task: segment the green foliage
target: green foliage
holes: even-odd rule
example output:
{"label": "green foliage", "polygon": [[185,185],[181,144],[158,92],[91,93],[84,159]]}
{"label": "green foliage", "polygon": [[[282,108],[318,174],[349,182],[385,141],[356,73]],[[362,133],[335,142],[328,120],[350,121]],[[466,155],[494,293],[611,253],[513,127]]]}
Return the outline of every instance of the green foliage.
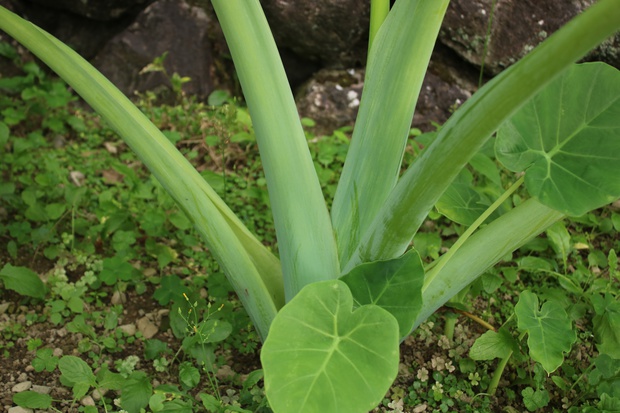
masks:
{"label": "green foliage", "polygon": [[148,377],[144,372],[138,371],[132,373],[125,381],[122,388],[121,405],[122,408],[130,413],[139,413],[141,409],[147,406],[152,392],[152,386]]}
{"label": "green foliage", "polygon": [[530,411],[535,411],[542,408],[546,407],[548,404],[550,399],[548,391],[539,389],[535,391],[532,387],[528,387],[522,391],[523,398],[526,408]]}
{"label": "green foliage", "polygon": [[47,293],[47,289],[37,274],[25,267],[15,267],[10,264],[6,264],[0,271],[0,279],[4,284],[5,288],[13,290],[20,294],[36,298],[43,299]]}
{"label": "green foliage", "polygon": [[600,353],[608,355],[615,359],[620,359],[620,303],[617,298],[610,294],[601,295],[599,294],[593,294],[590,298],[595,314],[593,321],[593,326],[595,338],[597,342],[597,347]]}
{"label": "green foliage", "polygon": [[564,353],[569,351],[577,338],[570,321],[562,305],[555,301],[547,301],[540,307],[537,295],[529,291],[525,291],[519,296],[519,301],[515,307],[515,314],[517,315],[519,328],[528,333],[528,345],[532,359],[540,363],[549,374],[554,371],[563,363]]}
{"label": "green foliage", "polygon": [[13,397],[13,401],[15,404],[24,408],[37,409],[49,409],[52,404],[52,399],[49,395],[45,394],[38,393],[33,391],[25,391],[15,394]]}
{"label": "green foliage", "polygon": [[277,411],[313,412],[320,410],[326,412],[365,412],[374,407],[381,399],[396,376],[398,363],[398,324],[393,316],[376,305],[368,304],[353,310],[353,298],[346,284],[340,281],[325,281],[307,286],[285,307],[279,312],[261,352],[261,359],[265,372],[265,388],[268,393],[271,407]]}
{"label": "green foliage", "polygon": [[44,348],[36,351],[36,357],[32,360],[32,365],[35,371],[40,372],[44,370],[51,372],[55,370],[58,364],[59,358],[53,355],[53,350],[49,348]]}
{"label": "green foliage", "polygon": [[518,344],[511,335],[507,329],[501,329],[497,332],[493,331],[488,331],[481,335],[474,343],[469,352],[469,356],[474,360],[492,360],[496,358],[501,358],[509,357],[514,352],[519,350]]}
{"label": "green foliage", "polygon": [[80,358],[73,356],[63,356],[58,362],[58,367],[62,374],[60,381],[73,388],[73,395],[75,399],[82,398],[88,391],[91,386],[96,386],[96,378],[90,366]]}
{"label": "green foliage", "polygon": [[620,127],[617,122],[620,105],[620,73],[613,67],[598,63],[574,66],[549,85],[499,129],[496,148],[498,159],[510,170],[516,172],[526,170],[525,184],[530,194],[546,205],[572,216],[578,216],[609,203],[620,197],[620,182],[607,177],[620,175],[620,158],[617,139]]}
{"label": "green foliage", "polygon": [[[49,318],[57,323],[77,313],[67,330],[85,335],[77,350],[92,355],[92,342],[112,352],[119,337],[98,337],[95,326],[115,330],[119,314],[93,321],[84,309],[102,298],[85,292],[114,285],[121,292],[129,286],[146,291],[138,267],[145,257],[156,260],[159,271],[148,281],[159,286],[153,297],[171,307],[170,326],[188,359],[178,364],[181,387],[162,385],[153,390],[146,374],[137,370],[133,355],[115,363],[119,373],[95,373],[81,358],[66,356],[57,361],[63,383],[72,388],[75,399],[105,382],[110,390],[122,384],[121,406],[131,413],[148,407],[155,411],[191,411],[193,403],[187,393],[198,385],[205,372],[208,378],[216,358],[214,343],[222,343],[238,328],[232,306],[218,302],[218,316],[209,310],[233,286],[265,343],[263,354],[267,394],[274,411],[367,411],[382,400],[398,369],[398,341],[493,265],[546,229],[549,240],[526,246],[536,252],[551,246],[563,265],[563,275],[554,259],[524,257],[517,260],[518,271],[558,278],[562,286],[581,301],[573,308],[565,295],[548,290],[541,309],[537,295],[526,290],[515,308],[519,329],[527,333],[530,356],[549,372],[557,370],[576,337],[571,323],[590,309],[594,310],[593,331],[599,352],[615,354],[618,307],[612,279],[617,277],[617,257],[594,248],[577,267],[567,265],[574,251],[567,227],[549,227],[566,214],[580,214],[618,198],[617,104],[617,72],[602,65],[585,65],[562,71],[620,26],[620,15],[612,0],[602,0],[486,86],[460,108],[399,179],[413,109],[447,1],[398,1],[379,30],[375,18],[364,97],[339,185],[331,166],[341,164],[346,147],[317,142],[323,148],[311,154],[273,41],[258,2],[213,1],[228,41],[253,119],[251,128],[247,110],[227,104],[219,115],[242,126],[220,138],[239,145],[259,144],[266,178],[258,177],[258,167],[250,169],[255,187],[237,187],[240,177],[226,178],[227,171],[198,173],[188,161],[200,157],[196,149],[182,154],[174,147],[184,139],[177,130],[160,131],[106,80],[66,46],[0,8],[0,26],[42,57],[109,122],[160,180],[143,182],[141,169],[128,166],[132,155],[124,154],[102,174],[107,187],[83,191],[52,154],[34,167],[28,159],[34,148],[49,148],[48,132],[82,133],[81,117],[56,116],[74,99],[64,84],[48,80],[36,65],[24,65],[25,76],[0,81],[1,88],[20,97],[18,105],[8,99],[1,100],[0,151],[11,148],[1,173],[19,178],[0,186],[0,198],[21,215],[5,228],[12,238],[6,250],[14,260],[22,246],[41,248],[48,259],[70,256],[76,265],[92,265],[77,259],[78,253],[105,248],[108,258],[78,281],[68,281],[64,261],[49,278],[53,297]],[[219,268],[209,263],[214,294],[201,296],[186,285],[185,279],[196,275],[193,264],[178,276],[162,271],[180,259],[195,259],[198,239],[190,230],[192,223],[218,261]],[[234,211],[225,204],[231,181],[251,202],[249,209],[273,207],[279,260],[262,241],[276,242],[267,230],[254,236],[247,206]],[[477,359],[501,358],[501,369],[519,349],[507,330],[484,335],[472,350]],[[502,178],[484,143],[502,123],[495,152],[515,173],[526,169],[525,185],[537,201],[515,192],[521,179],[502,195]],[[434,206],[445,216],[471,228],[451,227],[449,235],[464,234],[455,242],[431,233],[417,233]],[[425,388],[429,401],[443,411],[453,406],[456,392],[447,378],[435,371],[434,382]],[[521,392],[527,410],[543,408],[551,402],[540,365],[534,365],[534,384]],[[201,394],[200,399],[208,411],[245,410],[218,396]],[[170,365],[166,347],[154,342],[146,351],[160,370]],[[501,287],[501,278],[491,271],[471,291],[492,292]],[[499,376],[489,380],[469,370],[470,386],[495,387]],[[31,122],[30,109],[35,115],[35,130],[26,136],[12,136],[13,127]],[[80,216],[81,203],[97,198],[96,219]],[[184,78],[175,74],[169,77],[181,103]],[[52,368],[55,361],[43,351],[37,365],[42,369]],[[616,397],[601,391],[598,406],[614,406]],[[331,223],[320,188],[334,198]],[[404,253],[413,241],[422,258],[430,262],[426,276],[417,252]],[[590,279],[591,271],[608,268],[610,279]],[[613,214],[598,225],[608,231],[618,225]],[[163,55],[145,69],[165,72]],[[156,239],[174,228],[180,232],[176,240]],[[208,146],[219,142],[216,133],[202,138]],[[141,200],[130,208],[119,207],[129,197]],[[184,212],[175,209],[163,190],[170,192]],[[211,103],[231,102],[227,96],[214,96]],[[586,133],[595,135],[596,146],[583,139]],[[396,399],[386,405],[398,409]],[[231,283],[220,283],[222,273]],[[565,273],[576,268],[573,279]]]}
{"label": "green foliage", "polygon": [[350,289],[356,306],[362,306],[370,304],[376,305],[388,311],[398,321],[401,340],[408,335],[422,305],[421,290],[424,275],[424,271],[420,257],[416,251],[412,250],[399,259],[375,262],[361,265],[355,268],[350,272],[341,277],[342,281],[346,283]]}

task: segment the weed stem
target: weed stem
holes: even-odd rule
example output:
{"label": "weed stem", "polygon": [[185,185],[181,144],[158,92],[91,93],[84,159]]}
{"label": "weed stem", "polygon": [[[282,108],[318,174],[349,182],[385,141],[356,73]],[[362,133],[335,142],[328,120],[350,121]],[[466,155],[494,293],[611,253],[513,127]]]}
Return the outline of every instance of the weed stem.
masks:
{"label": "weed stem", "polygon": [[438,259],[437,264],[433,263],[431,265],[432,270],[426,276],[423,289],[424,287],[425,290],[435,277],[447,263],[450,259],[468,239],[486,220],[499,206],[522,185],[524,181],[524,176],[522,176],[495,201],[486,211],[481,214],[471,226],[464,232],[450,249],[450,250]]}

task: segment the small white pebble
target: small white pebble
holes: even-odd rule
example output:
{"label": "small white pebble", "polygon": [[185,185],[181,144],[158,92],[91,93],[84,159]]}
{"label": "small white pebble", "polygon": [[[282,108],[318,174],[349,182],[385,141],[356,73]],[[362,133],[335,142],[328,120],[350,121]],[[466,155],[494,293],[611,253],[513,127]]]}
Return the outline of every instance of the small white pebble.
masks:
{"label": "small white pebble", "polygon": [[33,391],[37,393],[44,394],[49,394],[51,391],[51,387],[40,385],[33,385],[31,389]]}
{"label": "small white pebble", "polygon": [[32,384],[32,382],[30,381],[24,381],[13,386],[11,390],[12,390],[13,393],[18,393],[29,390],[31,388]]}
{"label": "small white pebble", "polygon": [[33,410],[31,409],[24,408],[19,406],[15,406],[8,409],[8,413],[33,413]]}
{"label": "small white pebble", "polygon": [[130,324],[121,325],[120,327],[119,327],[121,331],[130,336],[131,336],[135,335],[136,331],[136,325],[132,323]]}
{"label": "small white pebble", "polygon": [[88,395],[81,399],[81,404],[84,406],[95,406],[95,403],[94,398]]}

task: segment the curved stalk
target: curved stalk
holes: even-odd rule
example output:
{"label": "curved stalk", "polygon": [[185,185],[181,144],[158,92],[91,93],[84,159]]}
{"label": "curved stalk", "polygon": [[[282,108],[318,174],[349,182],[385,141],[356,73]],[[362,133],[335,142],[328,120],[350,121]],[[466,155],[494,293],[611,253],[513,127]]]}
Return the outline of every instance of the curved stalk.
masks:
{"label": "curved stalk", "polygon": [[371,0],[370,18],[369,39],[369,43],[368,50],[372,49],[371,48],[377,33],[383,22],[386,18],[389,12],[390,6],[390,0]]}
{"label": "curved stalk", "polygon": [[390,259],[401,255],[406,249],[428,213],[459,172],[499,126],[540,90],[573,63],[620,28],[620,8],[617,0],[601,0],[564,26],[522,59],[481,88],[477,93],[455,112],[442,128],[436,140],[413,162],[376,215],[368,230],[361,237],[361,241],[349,262],[341,262],[344,272],[362,262]]}
{"label": "curved stalk", "polygon": [[432,271],[427,271],[425,279],[424,286],[428,285],[432,282],[435,275],[440,272],[443,267],[461,247],[486,220],[498,208],[524,183],[524,176],[522,176],[475,220],[473,224],[469,226],[465,232],[461,235],[448,252],[432,263],[432,267],[429,267],[428,270],[432,269]]}
{"label": "curved stalk", "polygon": [[310,283],[337,278],[339,274],[338,254],[329,215],[293,97],[277,48],[261,6],[258,0],[212,0],[213,5],[226,38],[252,119],[267,183],[274,219],[283,274],[286,299],[290,300],[304,286]]}
{"label": "curved stalk", "polygon": [[0,28],[16,39],[36,55],[69,84],[125,141],[140,158],[189,217],[226,274],[253,321],[261,337],[265,338],[272,320],[284,302],[281,270],[278,259],[254,237],[195,169],[165,136],[150,121],[140,110],[100,73],[78,54],[46,32],[0,6]]}
{"label": "curved stalk", "polygon": [[440,307],[490,267],[534,237],[542,232],[553,223],[565,216],[561,213],[545,206],[533,199],[529,199],[507,213],[498,218],[478,231],[465,242],[444,265],[432,269],[426,276],[432,281],[426,283],[422,290],[423,308],[414,325],[414,329]]}
{"label": "curved stalk", "polygon": [[[414,110],[431,55],[449,0],[408,0],[396,2],[378,32],[369,53],[363,92],[351,143],[337,188],[331,212],[341,266],[347,262],[364,234],[397,182],[403,155],[411,126]],[[354,267],[350,266],[342,274],[349,272]]]}

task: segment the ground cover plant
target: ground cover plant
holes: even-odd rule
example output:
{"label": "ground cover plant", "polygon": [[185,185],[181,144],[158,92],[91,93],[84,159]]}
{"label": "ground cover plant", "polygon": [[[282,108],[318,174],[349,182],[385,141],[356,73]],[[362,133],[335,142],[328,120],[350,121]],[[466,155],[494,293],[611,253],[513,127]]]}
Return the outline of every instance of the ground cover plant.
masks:
{"label": "ground cover plant", "polygon": [[[566,215],[580,215],[615,200],[620,194],[617,181],[618,73],[601,64],[567,67],[572,62],[619,27],[620,17],[610,1],[602,1],[487,86],[456,112],[436,136],[423,139],[428,144],[396,184],[417,93],[404,95],[401,90],[418,90],[446,2],[397,2],[373,40],[386,47],[371,47],[366,87],[358,121],[332,207],[333,231],[311,157],[266,26],[257,2],[247,2],[248,14],[239,16],[236,2],[214,2],[227,36],[251,113],[274,216],[283,281],[278,260],[234,216],[172,145],[115,91],[65,47],[7,14],[6,29],[34,50],[46,44],[50,66],[60,73],[77,67],[82,71],[71,77],[74,86],[130,144],[180,204],[202,234],[265,341],[261,354],[269,403],[275,411],[367,411],[382,400],[398,371],[398,342],[496,262]],[[524,291],[516,309],[520,336],[528,335],[528,353],[548,374],[558,369],[574,341],[572,326],[560,313],[561,304],[547,299],[541,309],[536,294]],[[591,289],[586,279],[572,293],[582,292],[596,313],[595,338],[603,354],[613,359],[617,308],[611,280],[606,290]],[[442,214],[469,227],[444,255],[433,253],[433,238],[416,232],[435,203]],[[77,395],[108,382],[105,371],[97,378],[74,359],[65,359],[61,371]],[[512,172],[528,171],[505,192],[497,185],[491,159],[479,150],[500,124],[495,151],[499,160]],[[504,365],[519,349],[507,334],[487,335],[477,347],[477,359],[501,358]],[[523,397],[527,409],[547,406],[541,369],[534,385],[524,390]],[[601,408],[615,402],[611,385],[614,369],[599,372]],[[471,187],[472,177],[462,169],[474,154],[479,154],[472,164],[490,181],[486,191]],[[224,321],[208,324],[208,319],[191,324],[200,345],[206,344],[205,329],[227,331]],[[128,279],[114,277],[123,257],[107,262],[109,284],[131,280],[131,269],[121,271]],[[3,268],[3,283],[16,288],[15,278],[36,279],[13,267]],[[566,231],[555,225],[551,244],[567,257]],[[411,67],[402,82],[386,83],[391,77],[374,74]],[[119,252],[136,242],[126,230],[115,235]],[[431,389],[436,402],[444,400],[440,373]],[[41,217],[56,216],[63,206],[44,207]],[[38,212],[37,194],[21,196]],[[275,73],[272,87],[263,90],[265,73]],[[531,198],[514,197],[524,181]],[[545,270],[541,263],[530,259],[523,268]],[[158,144],[153,148],[140,138],[143,131]],[[419,24],[404,24],[398,20],[414,15]],[[192,309],[205,306],[181,295]],[[374,98],[394,107],[373,108]],[[605,255],[609,269],[614,267],[614,253]],[[549,335],[565,338],[548,346]],[[413,238],[415,249],[402,255]],[[45,293],[40,285],[38,292],[25,291],[36,297]],[[73,328],[88,333],[78,320]],[[146,405],[143,398],[127,407]],[[278,114],[278,123],[272,122],[274,109]],[[435,258],[425,266],[421,258]],[[390,61],[392,51],[401,61]],[[81,370],[81,376],[63,372]],[[408,45],[412,53],[399,53]],[[102,104],[100,96],[112,97]],[[535,72],[533,79],[522,74]]]}

